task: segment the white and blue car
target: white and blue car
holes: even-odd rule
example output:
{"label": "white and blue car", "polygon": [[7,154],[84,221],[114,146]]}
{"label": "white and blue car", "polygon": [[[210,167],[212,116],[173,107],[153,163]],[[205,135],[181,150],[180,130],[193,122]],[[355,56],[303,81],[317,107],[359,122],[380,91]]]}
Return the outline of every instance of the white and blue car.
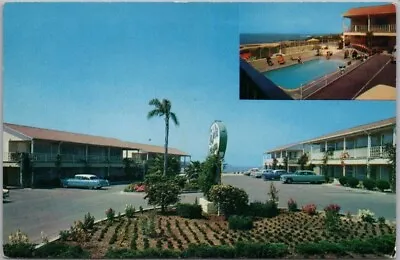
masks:
{"label": "white and blue car", "polygon": [[110,185],[108,181],[108,180],[101,179],[96,176],[97,175],[87,174],[78,174],[71,178],[65,179],[61,179],[61,183],[62,187],[67,188],[71,187],[78,188],[101,189],[99,188],[105,187]]}

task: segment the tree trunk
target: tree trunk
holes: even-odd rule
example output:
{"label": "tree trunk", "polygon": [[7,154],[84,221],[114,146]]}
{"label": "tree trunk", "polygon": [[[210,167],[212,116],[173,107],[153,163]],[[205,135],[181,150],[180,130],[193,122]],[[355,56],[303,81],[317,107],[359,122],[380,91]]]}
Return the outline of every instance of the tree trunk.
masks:
{"label": "tree trunk", "polygon": [[169,126],[169,117],[170,116],[166,115],[165,120],[165,143],[164,160],[164,164],[163,175],[166,176],[167,172],[167,164],[168,148],[168,144]]}

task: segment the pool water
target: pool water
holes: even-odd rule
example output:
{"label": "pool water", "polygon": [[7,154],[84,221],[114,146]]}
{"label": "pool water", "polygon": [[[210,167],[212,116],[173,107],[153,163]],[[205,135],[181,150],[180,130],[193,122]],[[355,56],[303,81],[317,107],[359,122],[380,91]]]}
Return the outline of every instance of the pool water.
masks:
{"label": "pool water", "polygon": [[339,66],[345,63],[339,60],[334,60],[318,59],[316,60],[308,61],[303,64],[299,64],[293,65],[279,69],[272,70],[264,73],[265,76],[279,86],[286,89],[294,89],[333,72],[337,71]]}

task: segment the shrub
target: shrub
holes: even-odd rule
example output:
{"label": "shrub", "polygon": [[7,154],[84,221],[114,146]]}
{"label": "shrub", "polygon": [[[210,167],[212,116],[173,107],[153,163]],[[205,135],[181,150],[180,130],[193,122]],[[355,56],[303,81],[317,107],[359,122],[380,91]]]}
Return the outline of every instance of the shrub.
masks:
{"label": "shrub", "polygon": [[238,257],[245,258],[283,258],[284,256],[288,254],[288,248],[286,245],[278,243],[272,243],[268,244],[262,243],[246,243],[240,242],[235,245],[236,258],[240,258]]}
{"label": "shrub", "polygon": [[95,217],[93,216],[88,212],[89,213],[85,214],[83,224],[83,229],[86,230],[92,230],[94,227]]}
{"label": "shrub", "polygon": [[367,189],[368,190],[373,190],[376,186],[376,182],[374,180],[370,179],[367,179],[363,180],[363,187]]}
{"label": "shrub", "polygon": [[233,215],[228,218],[228,225],[229,229],[236,230],[251,230],[253,227],[253,220],[251,217],[239,216],[238,216]]}
{"label": "shrub", "polygon": [[379,217],[378,219],[378,223],[381,224],[385,224],[386,220],[384,217]]}
{"label": "shrub", "polygon": [[331,204],[327,206],[324,209],[325,212],[333,212],[337,214],[339,214],[341,207],[339,205],[335,204]]}
{"label": "shrub", "polygon": [[369,223],[374,223],[375,221],[374,215],[376,215],[373,212],[367,209],[360,209],[358,212],[358,217],[363,221]]}
{"label": "shrub", "polygon": [[215,185],[210,189],[209,194],[209,199],[216,204],[218,204],[221,210],[225,216],[228,216],[236,214],[241,214],[246,210],[248,202],[248,196],[246,192],[242,189],[235,187],[231,185]]}
{"label": "shrub", "polygon": [[288,209],[290,212],[294,212],[298,210],[298,207],[296,201],[295,201],[291,198],[290,198],[287,203],[288,207]]}
{"label": "shrub", "polygon": [[179,203],[177,206],[176,211],[179,216],[186,218],[193,219],[197,219],[202,218],[202,210],[201,205],[184,203],[183,204]]}
{"label": "shrub", "polygon": [[132,204],[128,205],[126,205],[125,210],[125,214],[127,218],[133,218],[136,211],[135,207],[132,206]]}
{"label": "shrub", "polygon": [[194,181],[192,181],[190,182],[185,184],[184,189],[184,190],[189,191],[196,191],[200,189],[198,188],[200,188],[198,183]]}
{"label": "shrub", "polygon": [[316,212],[317,208],[315,204],[308,204],[302,207],[302,211],[308,214],[309,215],[314,215],[318,212]]}
{"label": "shrub", "polygon": [[326,228],[330,231],[337,231],[339,227],[340,221],[340,216],[339,214],[340,210],[340,206],[336,204],[331,204],[324,208],[325,214],[325,224]]}
{"label": "shrub", "polygon": [[115,211],[111,208],[110,208],[106,210],[105,213],[106,216],[109,221],[112,221],[114,219],[115,215]]}
{"label": "shrub", "polygon": [[277,216],[279,211],[278,210],[277,204],[272,201],[267,201],[269,202],[264,203],[256,201],[249,204],[246,211],[246,215],[256,217],[272,217]]}
{"label": "shrub", "polygon": [[378,180],[376,183],[376,187],[381,191],[383,192],[385,190],[390,188],[390,183],[388,181],[382,180]]}
{"label": "shrub", "polygon": [[11,258],[32,258],[33,256],[33,252],[35,248],[36,244],[26,243],[6,243],[8,244],[4,244],[3,248],[4,252],[4,255]]}
{"label": "shrub", "polygon": [[146,191],[145,189],[146,194],[145,199],[148,199],[148,204],[155,206],[161,206],[161,213],[165,213],[166,208],[170,205],[179,202],[180,197],[179,196],[181,189],[176,180],[170,177],[166,176],[153,175],[153,176],[150,175],[146,177]]}
{"label": "shrub", "polygon": [[8,238],[9,238],[10,244],[27,244],[29,243],[29,239],[27,235],[26,234],[22,232],[18,229],[15,233],[10,234]]}
{"label": "shrub", "polygon": [[60,240],[63,241],[64,241],[68,240],[70,233],[68,230],[62,230],[59,232]]}
{"label": "shrub", "polygon": [[352,188],[356,188],[358,186],[359,182],[359,180],[353,177],[349,177],[347,180],[347,182],[348,186]]}
{"label": "shrub", "polygon": [[339,182],[342,186],[346,186],[348,182],[348,178],[344,176],[339,178]]}
{"label": "shrub", "polygon": [[34,257],[41,258],[62,258],[60,259],[72,258],[74,259],[83,258],[87,259],[91,257],[90,256],[88,252],[84,250],[79,246],[75,246],[69,245],[62,243],[57,242],[53,242],[45,245],[41,247],[34,251]]}
{"label": "shrub", "polygon": [[322,255],[331,253],[332,254],[341,255],[345,254],[345,248],[343,245],[326,241],[319,241],[321,242],[313,243],[304,243],[300,244],[295,247],[295,251],[300,254],[305,255]]}

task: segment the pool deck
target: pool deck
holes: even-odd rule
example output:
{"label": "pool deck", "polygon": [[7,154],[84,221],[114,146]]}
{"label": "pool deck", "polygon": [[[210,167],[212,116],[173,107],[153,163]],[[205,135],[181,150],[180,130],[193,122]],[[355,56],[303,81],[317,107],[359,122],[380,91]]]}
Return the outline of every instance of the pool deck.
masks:
{"label": "pool deck", "polygon": [[[383,54],[376,54],[356,68],[354,70],[350,71],[341,77],[327,85],[320,88],[316,91],[304,98],[310,100],[353,100],[365,92],[380,84],[387,85],[394,88],[396,87],[396,64],[390,63],[390,56]],[[379,94],[374,98],[369,95],[369,99],[380,100]]]}

